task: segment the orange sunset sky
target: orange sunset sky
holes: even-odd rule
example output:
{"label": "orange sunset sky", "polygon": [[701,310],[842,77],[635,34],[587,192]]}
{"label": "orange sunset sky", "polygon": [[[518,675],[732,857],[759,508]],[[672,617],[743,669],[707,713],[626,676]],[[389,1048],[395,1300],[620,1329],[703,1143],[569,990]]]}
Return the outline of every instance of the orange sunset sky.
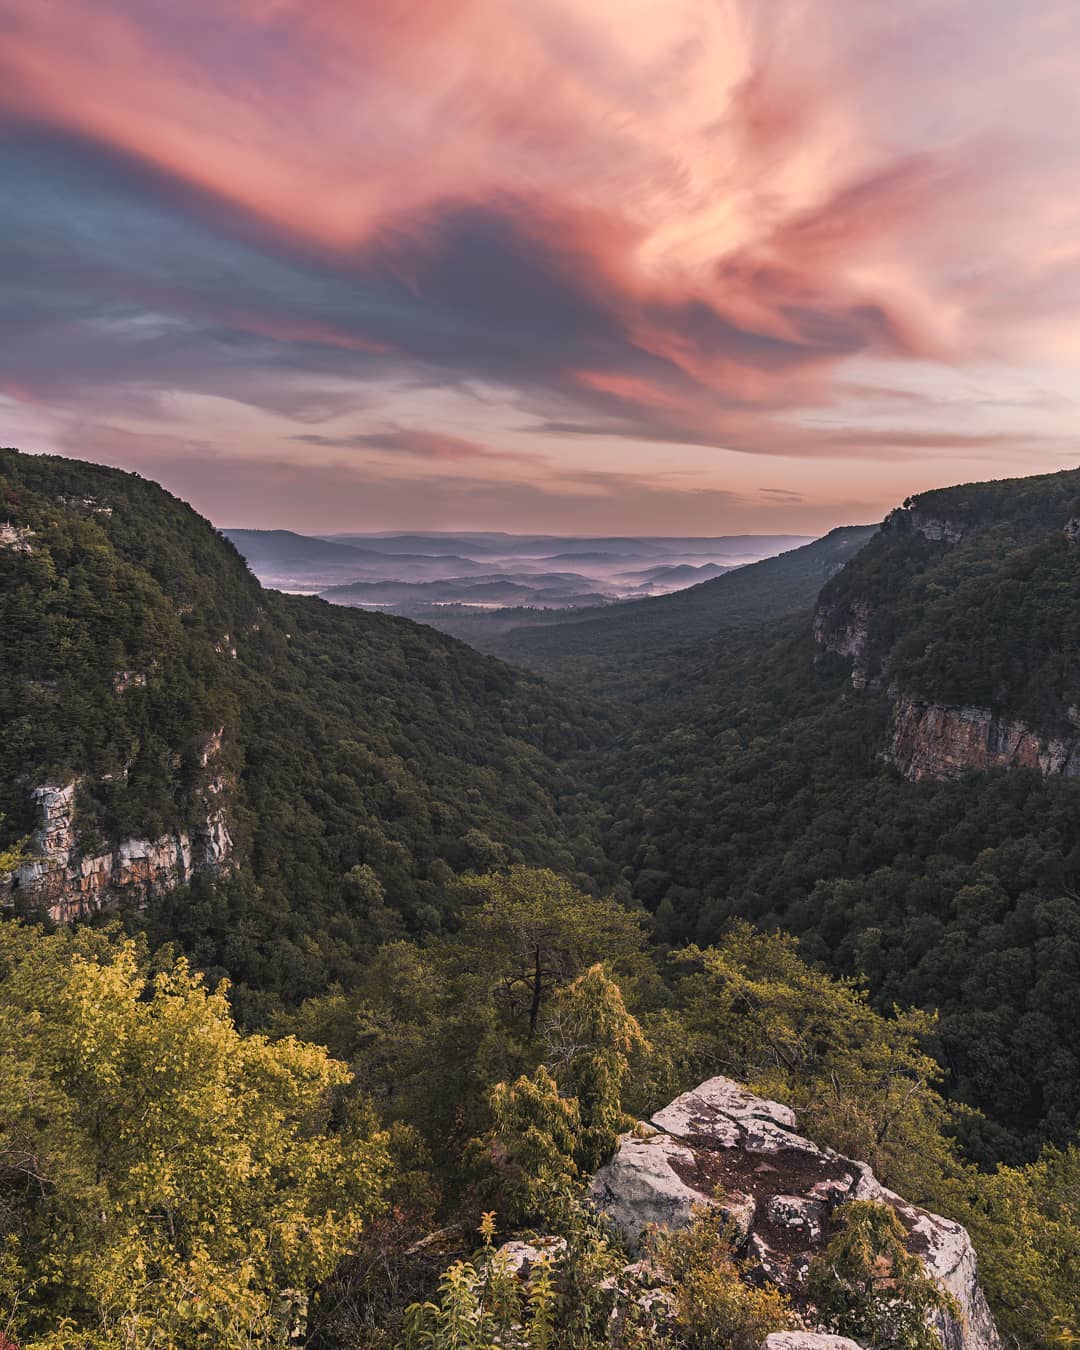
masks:
{"label": "orange sunset sky", "polygon": [[873,520],[910,492],[950,482],[1051,470],[1080,463],[1077,411],[1080,383],[1080,4],[989,0],[358,0],[6,0],[0,25],[0,440],[133,468],[184,496],[219,524],[315,530],[433,528],[684,534],[823,530],[837,523]]}

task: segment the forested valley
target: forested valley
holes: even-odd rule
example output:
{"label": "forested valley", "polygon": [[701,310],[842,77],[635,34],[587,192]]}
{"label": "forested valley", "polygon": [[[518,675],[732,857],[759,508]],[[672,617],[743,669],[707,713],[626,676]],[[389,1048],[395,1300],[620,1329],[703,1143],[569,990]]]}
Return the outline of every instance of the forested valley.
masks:
{"label": "forested valley", "polygon": [[[759,1346],[770,1332],[814,1325],[874,1347],[945,1346],[949,1308],[887,1204],[841,1204],[795,1292],[763,1274],[722,1208],[699,1206],[681,1230],[649,1232],[642,1250],[663,1315],[628,1274],[637,1255],[588,1200],[591,1177],[669,1101],[720,1074],[793,1109],[801,1135],[871,1167],[884,1186],[968,1229],[999,1333],[1012,1346],[1074,1345],[1080,1338],[1080,1072],[1074,1022],[1080,975],[1080,472],[949,489],[909,501],[879,528],[849,529],[679,593],[483,639],[488,655],[424,625],[261,589],[232,545],[181,501],[131,473],[0,451],[0,813],[0,864],[8,919],[0,927],[0,1008],[7,1050],[0,1073],[0,1344],[54,1349],[105,1346]],[[525,1280],[499,1254],[519,1237],[549,1243]]]}

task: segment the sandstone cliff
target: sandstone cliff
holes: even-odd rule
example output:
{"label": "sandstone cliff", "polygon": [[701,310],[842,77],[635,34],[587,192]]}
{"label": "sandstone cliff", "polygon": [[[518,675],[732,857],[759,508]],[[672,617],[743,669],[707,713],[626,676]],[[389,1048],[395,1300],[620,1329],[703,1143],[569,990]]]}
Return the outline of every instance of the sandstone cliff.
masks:
{"label": "sandstone cliff", "polygon": [[633,1133],[622,1136],[616,1155],[594,1176],[590,1195],[634,1248],[648,1225],[677,1228],[687,1225],[694,1205],[719,1205],[731,1221],[757,1276],[786,1291],[811,1324],[814,1310],[805,1299],[805,1280],[812,1256],[827,1245],[836,1227],[835,1210],[847,1200],[871,1200],[891,1206],[908,1234],[907,1247],[956,1300],[960,1317],[942,1316],[936,1325],[946,1350],[1000,1350],[1001,1343],[979,1280],[975,1251],[963,1226],[914,1206],[880,1184],[869,1167],[817,1145],[797,1133],[794,1113],[786,1106],[758,1097],[728,1078],[717,1077],[676,1099]]}
{"label": "sandstone cliff", "polygon": [[1022,721],[993,713],[990,709],[971,706],[949,706],[899,697],[895,701],[889,756],[904,775],[914,781],[925,778],[941,779],[957,777],[972,771],[987,771],[998,768],[1029,768],[1047,775],[1080,776],[1080,739],[1047,735],[1027,726]]}
{"label": "sandstone cliff", "polygon": [[[1080,518],[1072,516],[1063,524],[1057,499],[1031,517],[1012,518],[1007,501],[979,508],[979,488],[929,493],[932,509],[919,497],[890,513],[876,539],[819,598],[812,627],[817,646],[850,662],[852,688],[884,691],[892,706],[890,730],[881,751],[910,780],[951,778],[998,769],[1030,769],[1046,775],[1080,776],[1080,715],[1071,596],[1075,594],[1076,541],[1080,536]],[[1016,596],[1032,595],[1018,611]]]}
{"label": "sandstone cliff", "polygon": [[228,783],[217,767],[222,731],[210,735],[200,757],[206,776],[190,812],[192,826],[155,838],[121,839],[102,851],[88,851],[80,846],[76,808],[79,779],[60,784],[42,784],[30,790],[42,819],[32,838],[31,856],[0,889],[0,901],[46,910],[55,922],[67,923],[126,900],[138,904],[186,883],[196,872],[224,873],[234,865],[234,851],[225,806]]}

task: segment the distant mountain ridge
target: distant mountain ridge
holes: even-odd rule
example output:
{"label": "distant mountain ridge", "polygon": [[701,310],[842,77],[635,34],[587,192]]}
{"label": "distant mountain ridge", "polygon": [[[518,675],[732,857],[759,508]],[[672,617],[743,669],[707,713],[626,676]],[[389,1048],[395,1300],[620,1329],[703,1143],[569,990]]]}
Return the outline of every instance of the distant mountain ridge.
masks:
{"label": "distant mountain ridge", "polygon": [[835,529],[821,539],[667,595],[634,600],[599,610],[583,610],[528,626],[512,626],[512,616],[507,616],[508,630],[485,635],[482,625],[468,636],[474,644],[509,661],[580,688],[638,699],[650,699],[658,685],[676,681],[687,656],[696,659],[720,631],[764,624],[791,613],[810,610],[825,582],[848,562],[872,537],[878,526],[848,526]]}
{"label": "distant mountain ridge", "polygon": [[813,536],[781,534],[706,536],[569,536],[538,534],[516,534],[504,532],[434,531],[399,533],[337,533],[318,536],[330,541],[363,546],[371,545],[383,551],[436,552],[451,548],[455,541],[468,540],[475,551],[487,550],[501,556],[516,553],[546,558],[552,550],[566,552],[569,544],[577,554],[592,553],[602,556],[646,550],[657,556],[684,551],[689,544],[702,555],[735,550],[749,557],[775,548],[794,547],[810,541]]}
{"label": "distant mountain ridge", "polygon": [[[382,607],[443,627],[438,613],[425,610],[429,603],[484,607],[499,603],[524,609],[579,608],[641,595],[669,592],[804,541],[794,536],[724,536],[713,538],[571,538],[464,533],[306,536],[285,530],[230,530],[224,531],[265,584],[288,591],[319,593],[333,602]],[[477,591],[469,582],[480,577],[506,586]],[[564,576],[574,584],[567,590],[561,585]]]}

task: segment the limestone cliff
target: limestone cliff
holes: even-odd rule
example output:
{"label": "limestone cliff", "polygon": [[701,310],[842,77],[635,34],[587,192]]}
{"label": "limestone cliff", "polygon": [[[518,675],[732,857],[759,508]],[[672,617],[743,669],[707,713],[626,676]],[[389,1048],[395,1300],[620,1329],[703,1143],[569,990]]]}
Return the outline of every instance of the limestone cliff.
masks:
{"label": "limestone cliff", "polygon": [[941,1315],[935,1323],[946,1350],[1000,1350],[1001,1344],[978,1275],[976,1254],[963,1226],[911,1204],[881,1184],[866,1164],[844,1157],[797,1134],[795,1114],[788,1107],[756,1096],[728,1078],[718,1077],[679,1097],[633,1132],[622,1136],[616,1155],[594,1176],[590,1195],[634,1248],[649,1224],[676,1229],[688,1224],[693,1206],[716,1205],[728,1215],[748,1263],[748,1276],[770,1282],[785,1291],[812,1326],[815,1312],[806,1297],[806,1277],[812,1257],[827,1245],[837,1228],[836,1211],[847,1200],[871,1200],[891,1206],[907,1233],[907,1246],[956,1301],[960,1316]]}
{"label": "limestone cliff", "polygon": [[79,919],[125,900],[138,904],[186,883],[196,872],[224,873],[234,865],[234,850],[226,813],[227,781],[218,768],[222,730],[209,735],[200,758],[207,775],[190,811],[191,826],[154,838],[131,838],[117,841],[104,850],[89,851],[80,846],[76,809],[79,778],[60,784],[41,784],[30,790],[42,816],[32,839],[31,856],[4,885],[0,898],[6,903],[46,910],[55,922],[64,923]]}

